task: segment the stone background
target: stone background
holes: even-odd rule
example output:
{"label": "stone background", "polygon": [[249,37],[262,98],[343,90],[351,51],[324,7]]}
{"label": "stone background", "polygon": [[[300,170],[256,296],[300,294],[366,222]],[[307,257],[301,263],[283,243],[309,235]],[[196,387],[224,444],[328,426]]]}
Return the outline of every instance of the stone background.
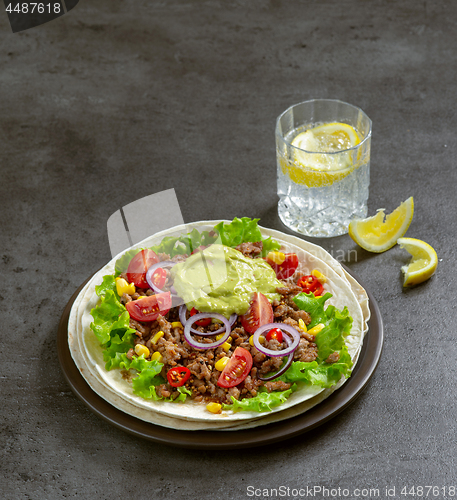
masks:
{"label": "stone background", "polygon": [[[263,488],[322,486],[337,488],[381,488],[396,486],[397,499],[403,485],[455,486],[456,397],[455,240],[457,3],[449,1],[310,1],[84,0],[64,17],[22,33],[12,34],[5,13],[0,16],[1,238],[0,451],[0,485],[4,499],[112,498],[248,499],[247,485]],[[241,216],[260,217],[263,225],[287,232],[277,215],[274,125],[276,117],[291,104],[318,97],[335,98],[360,106],[373,120],[372,161],[369,214],[384,206],[389,211],[413,194],[417,208],[407,236],[423,239],[436,248],[440,261],[437,274],[430,281],[411,290],[402,291],[400,267],[409,260],[398,247],[378,256],[359,249],[348,236],[314,241],[344,260],[376,296],[385,324],[385,343],[381,363],[366,390],[351,407],[315,431],[281,443],[248,451],[193,451],[150,443],[128,435],[95,416],[72,393],[61,372],[55,347],[59,317],[78,285],[110,259],[105,221],[120,207],[155,192],[175,187],[185,221]]]}

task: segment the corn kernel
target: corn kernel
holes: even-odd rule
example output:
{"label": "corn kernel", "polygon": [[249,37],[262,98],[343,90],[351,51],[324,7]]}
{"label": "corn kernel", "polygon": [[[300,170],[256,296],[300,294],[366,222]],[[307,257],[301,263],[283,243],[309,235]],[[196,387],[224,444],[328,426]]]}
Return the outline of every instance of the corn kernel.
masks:
{"label": "corn kernel", "polygon": [[144,355],[144,358],[148,358],[150,354],[150,353],[149,349],[145,346],[140,344],[137,344],[135,347],[135,353],[139,356]]}
{"label": "corn kernel", "polygon": [[162,331],[158,331],[151,340],[151,342],[154,346],[158,342],[160,338],[164,336],[164,332]]}
{"label": "corn kernel", "polygon": [[217,361],[214,366],[215,366],[216,370],[221,371],[224,369],[230,359],[229,357],[224,356]]}
{"label": "corn kernel", "polygon": [[320,323],[319,323],[309,330],[308,331],[309,334],[314,335],[318,334],[325,326],[324,324]]}
{"label": "corn kernel", "polygon": [[299,327],[303,332],[307,332],[307,327],[303,320],[304,319],[299,319]]}
{"label": "corn kernel", "polygon": [[282,264],[285,260],[285,255],[283,252],[273,251],[271,252],[269,252],[267,256],[267,259],[274,263],[278,265]]}
{"label": "corn kernel", "polygon": [[[216,340],[220,340],[225,334],[225,332],[216,336]],[[229,336],[226,341],[227,342],[232,342],[232,340],[233,340],[231,336]]]}
{"label": "corn kernel", "polygon": [[206,407],[209,412],[216,414],[221,413],[222,407],[222,405],[218,403],[212,402],[206,406]]}
{"label": "corn kernel", "polygon": [[132,283],[129,284],[124,278],[118,278],[120,277],[116,278],[116,290],[118,295],[121,296],[125,293],[129,295],[131,295],[135,293],[135,285]]}
{"label": "corn kernel", "polygon": [[321,272],[317,270],[313,270],[311,273],[311,275],[318,279],[323,285],[324,282],[325,284],[327,280],[325,276]]}
{"label": "corn kernel", "polygon": [[172,322],[171,324],[173,328],[183,328],[183,326],[181,322],[177,321],[178,322]]}
{"label": "corn kernel", "polygon": [[221,346],[227,353],[230,350],[231,346],[232,345],[227,342],[226,342]]}
{"label": "corn kernel", "polygon": [[[254,346],[254,335],[251,335],[249,339],[249,344],[252,346]],[[265,337],[261,335],[259,337],[259,342],[260,344],[264,344],[265,342]]]}
{"label": "corn kernel", "polygon": [[162,363],[163,357],[160,352],[157,351],[153,353],[151,357],[151,360],[155,360]]}

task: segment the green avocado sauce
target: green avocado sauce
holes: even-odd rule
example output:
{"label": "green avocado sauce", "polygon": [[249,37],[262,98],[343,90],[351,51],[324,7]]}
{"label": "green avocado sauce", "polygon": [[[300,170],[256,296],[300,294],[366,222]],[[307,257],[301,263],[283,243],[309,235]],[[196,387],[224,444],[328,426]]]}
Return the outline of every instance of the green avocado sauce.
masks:
{"label": "green avocado sauce", "polygon": [[253,293],[260,292],[266,296],[271,302],[280,297],[275,288],[282,286],[281,282],[277,280],[275,272],[268,263],[261,259],[251,259],[233,248],[218,244],[214,244],[204,250],[191,256],[184,262],[176,264],[170,271],[174,282],[174,286],[178,294],[185,302],[189,310],[194,307],[201,312],[214,312],[222,314],[228,319],[233,312],[242,316],[248,309]]}

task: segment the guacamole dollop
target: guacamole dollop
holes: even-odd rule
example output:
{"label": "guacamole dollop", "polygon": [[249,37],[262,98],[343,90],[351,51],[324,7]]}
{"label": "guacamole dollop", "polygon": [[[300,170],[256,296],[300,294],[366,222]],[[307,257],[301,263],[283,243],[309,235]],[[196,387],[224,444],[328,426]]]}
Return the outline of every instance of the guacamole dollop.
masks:
{"label": "guacamole dollop", "polygon": [[184,301],[189,309],[194,307],[201,312],[217,312],[228,318],[234,313],[242,316],[248,309],[253,293],[260,292],[266,296],[271,302],[280,297],[275,288],[282,286],[271,266],[262,259],[253,259],[246,257],[236,249],[218,244],[213,244],[207,248],[187,258],[185,262],[176,264],[170,271],[174,282],[174,286],[178,294]]}

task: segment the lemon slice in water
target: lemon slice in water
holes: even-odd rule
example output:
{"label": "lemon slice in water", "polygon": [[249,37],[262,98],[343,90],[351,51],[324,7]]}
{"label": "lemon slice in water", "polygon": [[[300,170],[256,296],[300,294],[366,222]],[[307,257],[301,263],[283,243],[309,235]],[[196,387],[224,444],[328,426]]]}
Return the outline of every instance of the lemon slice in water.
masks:
{"label": "lemon slice in water", "polygon": [[392,212],[386,216],[383,209],[379,210],[375,216],[365,219],[355,219],[350,222],[348,230],[350,237],[361,247],[369,251],[378,253],[386,251],[395,245],[398,239],[402,237],[406,232],[412,220],[414,211],[414,204],[413,197],[410,197]]}
{"label": "lemon slice in water", "polygon": [[[291,143],[295,148],[293,162],[280,162],[284,174],[289,175],[293,182],[310,187],[317,187],[328,186],[342,179],[351,173],[355,167],[350,153],[343,152],[359,144],[362,140],[353,126],[343,123],[334,122],[320,125],[300,133],[294,137]],[[321,153],[340,153],[341,154],[318,154]]]}
{"label": "lemon slice in water", "polygon": [[356,130],[350,125],[343,123],[335,122],[320,125],[299,134],[292,140],[292,145],[309,152],[318,152],[325,153],[343,151],[351,148],[360,143],[360,138]]}
{"label": "lemon slice in water", "polygon": [[413,238],[399,238],[397,242],[400,246],[409,252],[412,256],[411,262],[401,268],[404,274],[404,281],[403,286],[406,287],[412,286],[423,282],[430,278],[435,272],[437,267],[438,261],[437,255],[434,249],[426,242]]}

